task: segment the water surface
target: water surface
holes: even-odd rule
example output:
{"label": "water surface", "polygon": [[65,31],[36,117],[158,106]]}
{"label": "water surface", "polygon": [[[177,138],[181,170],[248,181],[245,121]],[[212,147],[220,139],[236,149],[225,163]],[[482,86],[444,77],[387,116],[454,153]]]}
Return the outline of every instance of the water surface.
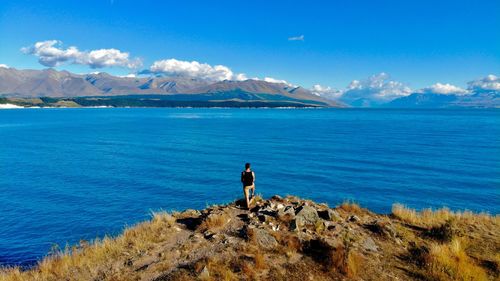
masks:
{"label": "water surface", "polygon": [[245,162],[252,162],[256,175],[257,192],[265,196],[292,194],[335,205],[349,198],[377,212],[389,212],[393,202],[400,202],[415,208],[448,206],[453,209],[467,209],[498,214],[500,209],[500,110],[490,110],[267,109],[22,109],[0,111],[0,260],[0,264],[29,264],[46,254],[53,244],[77,243],[81,239],[90,239],[107,234],[118,234],[123,227],[148,218],[150,210],[167,209],[204,208],[208,204],[228,202],[240,196],[239,174]]}

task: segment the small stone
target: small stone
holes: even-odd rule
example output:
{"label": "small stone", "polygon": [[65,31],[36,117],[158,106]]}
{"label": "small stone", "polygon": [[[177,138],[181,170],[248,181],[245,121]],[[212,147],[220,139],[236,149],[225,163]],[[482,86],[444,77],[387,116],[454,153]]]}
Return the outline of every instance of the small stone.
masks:
{"label": "small stone", "polygon": [[212,232],[208,230],[203,233],[205,239],[210,239],[214,238],[215,234],[215,233]]}
{"label": "small stone", "polygon": [[337,227],[336,226],[333,222],[329,221],[324,221],[323,224],[324,222],[324,226],[326,230],[333,230]]}
{"label": "small stone", "polygon": [[278,218],[283,220],[286,217],[284,216],[288,216],[290,220],[295,218],[295,211],[293,207],[291,206],[286,206],[286,207],[279,209],[277,213]]}
{"label": "small stone", "polygon": [[364,242],[362,245],[362,246],[365,250],[374,252],[378,252],[378,247],[375,243],[373,239],[370,237],[368,237]]}
{"label": "small stone", "polygon": [[209,280],[210,278],[210,276],[208,268],[205,265],[199,276],[200,279],[203,280]]}
{"label": "small stone", "polygon": [[352,222],[356,222],[360,221],[359,217],[355,216],[357,215],[353,215],[351,216],[350,216],[348,220]]}

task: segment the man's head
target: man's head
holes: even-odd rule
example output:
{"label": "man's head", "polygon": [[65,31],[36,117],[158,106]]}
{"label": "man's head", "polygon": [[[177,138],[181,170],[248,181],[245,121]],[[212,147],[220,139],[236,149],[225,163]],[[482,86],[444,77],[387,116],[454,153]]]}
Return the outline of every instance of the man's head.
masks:
{"label": "man's head", "polygon": [[251,165],[250,163],[246,163],[245,165],[245,169],[250,169]]}

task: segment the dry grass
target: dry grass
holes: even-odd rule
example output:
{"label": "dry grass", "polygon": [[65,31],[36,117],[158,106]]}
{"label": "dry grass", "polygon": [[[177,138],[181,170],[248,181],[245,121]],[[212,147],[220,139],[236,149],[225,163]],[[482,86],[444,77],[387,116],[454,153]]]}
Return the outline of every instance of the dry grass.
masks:
{"label": "dry grass", "polygon": [[354,251],[348,246],[342,246],[337,248],[331,252],[331,263],[332,267],[329,269],[341,273],[349,278],[353,278],[357,276],[360,270],[363,263],[363,257],[358,253]]}
{"label": "dry grass", "polygon": [[286,234],[288,235],[284,235],[281,239],[281,244],[290,252],[298,252],[302,250],[302,245],[299,238],[295,235]]}
{"label": "dry grass", "polygon": [[399,219],[403,221],[414,225],[435,226],[442,224],[451,219],[473,223],[482,222],[500,224],[500,215],[492,216],[487,213],[474,213],[469,211],[459,212],[453,212],[447,208],[443,208],[435,210],[430,209],[430,208],[419,211],[407,207],[401,204],[394,204],[392,207],[392,214]]}
{"label": "dry grass", "polygon": [[356,252],[352,251],[351,250],[348,254],[347,262],[346,267],[346,276],[350,278],[356,277],[360,271],[364,260],[362,255]]}
{"label": "dry grass", "polygon": [[255,265],[255,269],[257,269],[259,270],[267,268],[267,264],[265,258],[265,256],[259,251],[255,253],[254,259]]}
{"label": "dry grass", "polygon": [[203,232],[209,230],[214,230],[219,229],[226,225],[229,221],[230,219],[229,215],[225,213],[220,213],[222,214],[212,214],[207,217],[200,225],[197,229]]}
{"label": "dry grass", "polygon": [[428,276],[435,280],[475,281],[485,281],[489,279],[486,273],[482,268],[475,264],[473,260],[468,256],[464,249],[464,242],[458,239],[454,239],[448,244],[433,244],[430,248],[427,259],[428,263],[426,267]]}
{"label": "dry grass", "polygon": [[171,227],[175,222],[175,218],[164,212],[154,213],[151,220],[146,222],[141,223],[132,228],[126,229],[122,235],[115,238],[104,237],[103,239],[98,239],[89,244],[78,247],[67,248],[62,251],[53,254],[40,261],[35,269],[26,271],[22,271],[18,268],[13,268],[5,269],[0,272],[0,281],[7,281],[36,280],[38,281],[53,280],[125,280],[128,272],[125,264],[111,270],[118,260],[125,260],[129,256],[133,256],[147,251],[153,244],[165,239]]}
{"label": "dry grass", "polygon": [[362,214],[367,211],[366,210],[362,208],[356,203],[348,201],[344,201],[341,205],[337,206],[337,210],[338,209],[342,210],[348,213],[357,214]]}

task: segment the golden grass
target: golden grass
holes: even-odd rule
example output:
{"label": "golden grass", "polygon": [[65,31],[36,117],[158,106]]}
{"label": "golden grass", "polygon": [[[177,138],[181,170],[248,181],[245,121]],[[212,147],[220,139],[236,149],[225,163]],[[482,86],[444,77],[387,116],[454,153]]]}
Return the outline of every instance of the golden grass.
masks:
{"label": "golden grass", "polygon": [[200,225],[197,229],[202,232],[209,230],[215,230],[220,228],[224,226],[228,223],[230,219],[229,215],[225,213],[220,213],[222,214],[212,214],[207,217]]}
{"label": "golden grass", "polygon": [[122,260],[126,260],[128,256],[135,256],[148,250],[153,244],[166,239],[170,227],[175,223],[175,219],[170,215],[164,212],[153,213],[152,220],[138,224],[134,227],[126,229],[123,234],[115,238],[105,237],[102,239],[97,239],[91,243],[77,247],[67,247],[63,250],[48,256],[38,263],[38,266],[30,270],[22,271],[18,268],[11,268],[0,270],[0,281],[7,281],[36,280],[38,281],[67,280],[125,280],[127,272],[126,265],[110,270],[117,261]]}
{"label": "golden grass", "polygon": [[483,222],[500,224],[500,215],[492,216],[487,213],[474,213],[470,211],[456,212],[452,211],[446,207],[444,208],[433,210],[429,208],[421,211],[417,211],[414,209],[409,208],[401,204],[394,204],[392,207],[392,214],[399,219],[407,223],[417,225],[434,226],[442,224],[451,219],[463,221],[470,223]]}
{"label": "golden grass", "polygon": [[265,256],[259,251],[255,253],[254,260],[255,264],[255,268],[259,270],[267,268],[267,264],[265,258]]}
{"label": "golden grass", "polygon": [[468,256],[464,249],[464,242],[458,239],[454,239],[448,244],[432,244],[427,258],[428,263],[426,267],[428,276],[435,280],[445,281],[445,280],[468,281],[485,281],[489,279],[486,273],[482,268],[475,264],[473,260]]}
{"label": "golden grass", "polygon": [[337,208],[344,211],[348,213],[361,214],[365,212],[366,211],[362,208],[356,203],[349,201],[344,201],[341,205],[337,206]]}

